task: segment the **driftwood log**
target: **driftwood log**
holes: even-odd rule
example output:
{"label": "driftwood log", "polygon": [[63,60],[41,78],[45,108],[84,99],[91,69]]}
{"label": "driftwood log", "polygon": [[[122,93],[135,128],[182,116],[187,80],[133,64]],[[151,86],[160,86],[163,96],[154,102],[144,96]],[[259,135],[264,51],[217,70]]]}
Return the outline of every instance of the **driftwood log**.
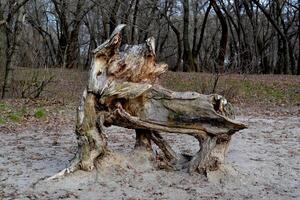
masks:
{"label": "driftwood log", "polygon": [[[105,127],[113,125],[124,127],[136,130],[136,140],[135,149],[152,151],[151,143],[154,142],[162,151],[166,162],[175,169],[183,168],[191,172],[197,171],[201,173],[211,170],[217,170],[224,162],[226,151],[232,135],[239,130],[246,128],[245,125],[234,120],[231,106],[224,97],[216,94],[210,95],[205,95],[194,92],[175,92],[162,87],[156,83],[157,78],[168,69],[166,64],[156,64],[155,59],[155,40],[151,36],[144,44],[134,45],[126,45],[120,49],[121,37],[121,31],[125,25],[118,25],[108,40],[95,49],[87,87],[83,93],[81,102],[77,112],[76,134],[78,141],[78,151],[70,166],[51,178],[57,177],[80,169],[89,171],[93,169],[95,161],[103,156],[108,155],[107,138]],[[199,151],[193,157],[185,157],[176,153],[162,136],[165,132],[191,135],[199,141]],[[185,163],[180,165],[177,163]]]}

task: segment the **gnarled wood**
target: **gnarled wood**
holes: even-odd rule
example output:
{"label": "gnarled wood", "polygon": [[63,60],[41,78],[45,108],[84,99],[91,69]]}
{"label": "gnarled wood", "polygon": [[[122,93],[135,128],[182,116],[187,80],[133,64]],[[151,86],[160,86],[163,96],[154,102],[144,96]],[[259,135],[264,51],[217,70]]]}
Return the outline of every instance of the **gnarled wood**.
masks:
{"label": "gnarled wood", "polygon": [[94,162],[97,157],[104,155],[107,151],[107,137],[104,131],[103,124],[104,120],[104,116],[98,115],[97,106],[97,99],[95,95],[91,93],[87,93],[86,90],[83,95],[81,104],[78,108],[77,115],[76,134],[78,139],[78,149],[77,156],[80,160],[79,164],[81,169],[89,171],[94,168]]}
{"label": "gnarled wood", "polygon": [[[108,152],[107,145],[107,137],[104,131],[104,126],[116,125],[136,130],[136,139],[135,150],[144,149],[152,152],[152,141],[161,149],[168,164],[181,165],[190,172],[197,171],[202,173],[208,170],[217,170],[219,165],[224,163],[225,154],[232,134],[247,127],[233,119],[232,107],[225,98],[219,95],[204,95],[194,92],[175,92],[164,88],[156,84],[156,79],[167,70],[167,65],[155,63],[155,43],[154,38],[148,38],[144,44],[134,45],[127,45],[120,50],[121,37],[120,32],[125,25],[119,25],[112,34],[109,39],[94,50],[94,55],[90,71],[88,85],[83,95],[78,111],[76,130],[78,141],[78,151],[76,156],[78,160],[78,168],[85,170],[93,169],[94,161]],[[183,156],[178,155],[161,135],[165,132],[187,134],[196,137],[199,142],[199,151],[193,158],[185,160],[186,163],[182,164]]]}
{"label": "gnarled wood", "polygon": [[179,156],[177,154],[171,147],[163,138],[158,132],[153,131],[150,137],[153,142],[161,149],[165,156],[168,161],[175,162],[179,160]]}

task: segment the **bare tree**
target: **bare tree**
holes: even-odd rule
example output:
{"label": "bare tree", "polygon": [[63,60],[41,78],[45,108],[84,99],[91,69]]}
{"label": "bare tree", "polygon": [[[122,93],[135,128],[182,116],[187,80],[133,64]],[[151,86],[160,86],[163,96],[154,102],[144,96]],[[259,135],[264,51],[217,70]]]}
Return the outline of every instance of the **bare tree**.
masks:
{"label": "bare tree", "polygon": [[[149,0],[145,1],[137,0],[114,0],[110,1],[100,0],[74,0],[28,0],[27,4],[14,14],[13,21],[18,18],[25,23],[24,30],[19,30],[17,36],[22,43],[23,48],[18,50],[17,64],[23,62],[22,66],[29,66],[40,67],[45,65],[53,67],[78,68],[88,68],[91,61],[92,50],[98,44],[106,40],[116,25],[124,22],[129,25],[122,34],[123,38],[122,44],[131,43],[141,43],[151,36],[157,37],[156,43],[157,49],[157,59],[165,61],[169,64],[171,70],[196,71],[202,71],[211,72],[216,67],[218,71],[227,70],[231,72],[248,73],[270,73],[299,74],[300,55],[299,50],[299,10],[298,1],[291,0],[285,1],[277,1],[239,0],[235,1],[223,0]],[[24,2],[20,1],[5,0],[1,2],[0,16],[0,23],[2,34],[6,35],[5,28],[15,24],[7,21],[9,2]],[[38,58],[33,62],[27,62],[34,54]],[[11,35],[14,35],[14,27],[10,27]],[[9,39],[9,44],[14,44],[13,40]],[[8,57],[2,53],[3,60]],[[27,13],[21,20],[23,12]],[[7,42],[2,41],[2,46]]]}
{"label": "bare tree", "polygon": [[[81,24],[83,19],[86,15],[95,5],[93,2],[89,6],[89,1],[79,0],[75,2],[74,10],[71,14],[69,12],[71,5],[65,0],[51,0],[54,5],[55,9],[59,22],[58,38],[59,42],[58,58],[60,64],[65,68],[75,68],[78,66],[79,50],[79,43],[78,38]],[[71,19],[67,16],[74,15]]]}
{"label": "bare tree", "polygon": [[[182,48],[181,34],[179,30],[172,21],[171,18],[171,12],[169,11],[172,11],[174,5],[172,1],[166,1],[164,5],[164,8],[163,12],[160,12],[163,17],[164,15],[164,17],[169,25],[176,36],[177,48],[177,56],[176,63],[174,67],[174,68],[171,69],[174,71],[178,71],[180,64],[181,64]],[[169,15],[167,14],[170,13]]]}
{"label": "bare tree", "polygon": [[197,68],[195,64],[194,59],[190,45],[189,40],[189,21],[190,11],[189,13],[190,8],[189,4],[189,0],[184,0],[183,3],[183,11],[184,9],[183,16],[183,44],[184,48],[183,53],[183,71],[187,72],[188,71],[197,71]]}
{"label": "bare tree", "polygon": [[7,5],[7,14],[4,18],[5,24],[5,34],[6,38],[5,57],[6,55],[5,70],[4,81],[2,89],[2,98],[5,98],[10,89],[12,78],[12,73],[13,67],[12,69],[13,57],[14,56],[18,43],[18,37],[22,20],[24,15],[21,11],[23,7],[29,0],[24,0],[19,2],[15,0],[8,0]]}
{"label": "bare tree", "polygon": [[[263,6],[256,0],[252,0],[258,7],[261,10],[268,20],[272,25],[279,35],[281,39],[278,41],[283,43],[282,48],[283,58],[283,70],[281,66],[282,64],[282,63],[278,63],[276,73],[288,73],[288,67],[290,64],[289,54],[288,49],[288,41],[285,34],[284,33],[280,28],[275,21]],[[278,51],[280,55],[279,54],[279,58],[281,55],[281,51]]]}
{"label": "bare tree", "polygon": [[[207,22],[208,17],[211,9],[211,3],[209,0],[209,4],[205,12],[204,18],[202,23],[199,39],[197,46],[196,43],[196,33],[194,33],[194,38],[195,36],[193,47],[193,53],[194,61],[196,61],[197,60],[200,53],[201,47],[203,42],[205,30]],[[200,71],[203,71],[202,67],[199,68],[201,68]],[[196,25],[197,24],[193,25],[196,26]],[[194,15],[196,16],[195,13]]]}
{"label": "bare tree", "polygon": [[226,20],[221,10],[217,4],[215,0],[211,0],[211,3],[213,8],[216,13],[221,24],[222,30],[220,42],[219,49],[219,51],[217,59],[217,68],[215,69],[217,73],[223,73],[224,71],[224,63],[226,51],[227,46],[228,34],[228,29]]}

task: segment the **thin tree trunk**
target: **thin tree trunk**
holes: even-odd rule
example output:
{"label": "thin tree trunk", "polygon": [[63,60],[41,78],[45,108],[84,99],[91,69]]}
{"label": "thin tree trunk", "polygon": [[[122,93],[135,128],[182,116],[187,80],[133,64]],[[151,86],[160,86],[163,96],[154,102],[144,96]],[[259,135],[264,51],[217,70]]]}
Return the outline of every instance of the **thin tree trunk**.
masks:
{"label": "thin tree trunk", "polygon": [[183,70],[184,72],[191,71],[196,71],[197,69],[194,64],[192,52],[190,47],[189,38],[189,0],[184,0],[183,3],[184,16],[183,19],[183,44],[184,48],[183,55]]}
{"label": "thin tree trunk", "polygon": [[[290,62],[288,48],[288,41],[286,36],[279,27],[268,12],[266,10],[257,0],[252,0],[257,6],[264,14],[268,20],[269,21],[280,36],[283,43],[282,47],[283,59],[282,63],[280,63],[278,67],[283,68],[278,71],[285,73],[283,74],[287,74],[289,70],[288,69],[289,65],[290,67]],[[282,64],[283,66],[283,67],[281,66]]]}
{"label": "thin tree trunk", "polygon": [[[199,40],[196,48],[194,52],[193,53],[194,60],[198,60],[196,59],[200,56],[199,55],[203,41],[204,37],[205,30],[207,22],[208,16],[210,12],[211,8],[211,3],[209,3],[209,5],[205,13],[205,14],[202,24],[200,34]],[[200,66],[200,70],[202,73],[203,69],[201,66],[204,64],[202,62]],[[198,64],[199,66],[199,63]]]}
{"label": "thin tree trunk", "polygon": [[[4,81],[2,91],[2,99],[8,97],[11,89],[11,84],[13,76],[13,70],[11,65],[15,51],[17,43],[17,37],[19,28],[17,27],[19,26],[18,19],[14,19],[15,17],[18,18],[11,13],[9,13],[7,18],[6,21],[5,34],[6,40],[5,57],[6,55],[5,68]],[[9,7],[10,12],[12,11],[12,4],[10,4]]]}
{"label": "thin tree trunk", "polygon": [[180,33],[178,29],[172,24],[171,26],[170,24],[171,28],[175,34],[176,35],[177,47],[177,59],[174,69],[173,67],[173,71],[178,71],[179,67],[181,63],[182,50],[182,46]]}
{"label": "thin tree trunk", "polygon": [[224,71],[224,63],[226,51],[227,46],[228,34],[228,29],[226,19],[222,13],[220,9],[215,0],[211,0],[212,8],[213,6],[214,10],[216,13],[221,24],[222,31],[221,36],[219,48],[219,51],[217,59],[217,64],[216,73],[223,73]]}
{"label": "thin tree trunk", "polygon": [[74,69],[78,68],[79,60],[79,40],[78,42],[79,29],[77,30],[73,30],[70,37],[65,50],[65,59],[63,64],[63,68],[72,69]]}
{"label": "thin tree trunk", "polygon": [[168,26],[166,35],[161,39],[160,44],[158,50],[159,54],[157,55],[161,55],[163,53],[163,49],[168,37],[169,31],[169,26],[167,25]]}
{"label": "thin tree trunk", "polygon": [[87,27],[89,34],[90,37],[89,42],[89,46],[87,54],[87,57],[85,62],[84,69],[88,69],[89,66],[91,62],[92,58],[92,50],[96,48],[97,45],[95,32],[94,29],[94,24],[88,20],[87,20],[85,21],[84,22],[86,27]]}
{"label": "thin tree trunk", "polygon": [[[130,0],[130,4],[129,2],[128,8],[125,12],[124,14],[124,18],[122,18],[122,24],[124,24],[129,23],[129,19],[131,12],[133,6],[134,0]],[[129,35],[130,37],[130,33],[128,27],[126,27],[122,34],[122,44],[127,44],[130,40]]]}
{"label": "thin tree trunk", "polygon": [[[6,55],[5,68],[4,81],[2,89],[2,99],[7,97],[10,90],[11,83],[12,79],[12,70],[11,66],[12,58],[14,51],[14,46],[10,43],[14,43],[13,42],[11,39],[11,35],[10,31],[8,27],[6,27],[5,31],[6,35],[6,44],[5,57]],[[6,25],[8,26],[10,25]]]}
{"label": "thin tree trunk", "polygon": [[135,35],[135,31],[136,33],[135,28],[137,19],[137,15],[139,6],[139,0],[136,0],[134,9],[133,18],[131,33],[131,42],[133,45],[136,41],[134,40],[136,40]]}
{"label": "thin tree trunk", "polygon": [[175,66],[170,69],[173,71],[178,71],[181,63],[182,53],[182,45],[181,36],[180,32],[175,26],[168,15],[167,15],[169,7],[168,6],[168,2],[166,1],[164,5],[164,10],[162,13],[159,9],[161,15],[165,18],[168,24],[169,25],[176,36],[177,48],[177,57]]}
{"label": "thin tree trunk", "polygon": [[288,40],[288,47],[290,66],[290,70],[289,70],[293,75],[296,74],[296,63],[294,55],[294,50],[293,48],[290,40]]}
{"label": "thin tree trunk", "polygon": [[167,21],[172,30],[175,34],[176,35],[177,49],[177,60],[174,68],[172,68],[172,71],[178,71],[181,61],[182,51],[182,47],[181,36],[180,32],[174,25],[168,17],[164,14],[163,15]]}
{"label": "thin tree trunk", "polygon": [[2,99],[8,96],[8,92],[10,91],[11,84],[13,76],[12,74],[13,72],[12,66],[11,66],[15,52],[16,47],[19,39],[18,36],[19,36],[20,24],[19,24],[23,16],[22,16],[20,11],[22,8],[29,0],[24,0],[20,2],[19,3],[13,0],[12,0],[8,2],[8,13],[6,19],[5,18],[6,24],[5,30],[6,42],[5,54],[6,56],[5,69],[4,80],[2,89],[2,93],[1,97]]}
{"label": "thin tree trunk", "polygon": [[112,11],[110,16],[110,20],[109,24],[110,28],[110,34],[111,34],[113,30],[114,30],[117,25],[117,15],[121,2],[121,0],[115,0],[114,7],[113,5]]}
{"label": "thin tree trunk", "polygon": [[197,14],[198,10],[198,3],[196,2],[193,9],[193,33],[192,48],[192,52],[193,54],[196,50],[197,41],[198,25],[198,20],[199,18]]}

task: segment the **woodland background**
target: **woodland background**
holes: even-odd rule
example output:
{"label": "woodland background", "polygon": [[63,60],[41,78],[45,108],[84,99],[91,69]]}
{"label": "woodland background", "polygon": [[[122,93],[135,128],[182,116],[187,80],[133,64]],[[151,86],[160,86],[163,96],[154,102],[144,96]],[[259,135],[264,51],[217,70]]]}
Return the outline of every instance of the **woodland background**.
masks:
{"label": "woodland background", "polygon": [[[300,42],[299,37],[300,29],[299,0],[277,0],[273,1],[243,0],[115,0],[108,1],[98,0],[0,0],[0,62],[2,89],[2,97],[12,90],[11,85],[19,70],[25,68],[55,68],[88,70],[90,64],[93,49],[107,39],[117,24],[123,23],[127,24],[122,39],[122,44],[135,44],[142,43],[149,37],[153,35],[156,39],[156,47],[157,61],[169,63],[169,69],[173,71],[196,72],[204,72],[221,74],[228,73],[251,74],[300,74]],[[30,75],[30,84],[37,81],[37,71],[34,75]],[[42,87],[52,80],[52,76],[44,80]],[[35,85],[38,93],[41,81]],[[26,88],[29,83],[20,83]]]}

